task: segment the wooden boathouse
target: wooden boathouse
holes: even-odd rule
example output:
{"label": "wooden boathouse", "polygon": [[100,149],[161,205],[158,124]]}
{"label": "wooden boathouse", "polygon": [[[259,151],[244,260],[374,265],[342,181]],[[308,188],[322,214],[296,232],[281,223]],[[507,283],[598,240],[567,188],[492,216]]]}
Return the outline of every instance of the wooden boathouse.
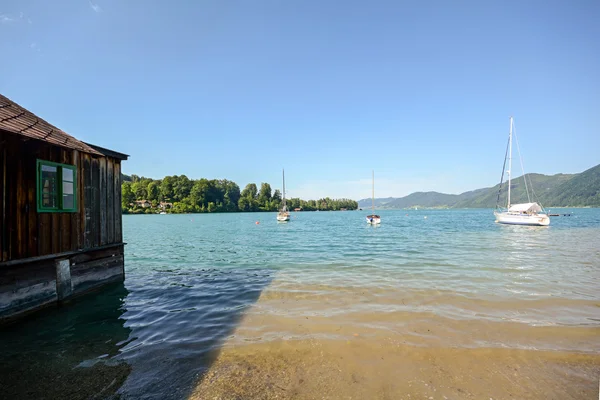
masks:
{"label": "wooden boathouse", "polygon": [[55,304],[108,283],[124,279],[124,245],[122,235],[121,193],[121,161],[128,159],[127,155],[79,141],[0,94],[0,321],[6,321],[42,307]]}

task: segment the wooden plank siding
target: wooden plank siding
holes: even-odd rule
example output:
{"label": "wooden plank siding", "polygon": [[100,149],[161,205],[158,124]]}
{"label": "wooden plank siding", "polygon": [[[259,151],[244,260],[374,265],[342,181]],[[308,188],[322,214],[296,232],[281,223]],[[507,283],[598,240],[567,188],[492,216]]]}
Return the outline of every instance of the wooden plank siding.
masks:
{"label": "wooden plank siding", "polygon": [[[38,234],[37,238],[38,244],[38,251],[37,255],[48,254],[52,254],[51,239],[52,233],[51,218],[51,214],[47,213],[37,213],[36,211],[38,222]],[[36,152],[36,159],[51,160],[50,148],[49,146],[43,146]],[[37,187],[36,190],[36,195],[37,193]]]}
{"label": "wooden plank siding", "polygon": [[6,150],[4,134],[0,131],[0,263],[6,258],[5,250],[6,250],[5,240],[6,242],[5,223],[5,197],[4,193],[5,183],[6,155]]}
{"label": "wooden plank siding", "polygon": [[115,160],[114,167],[114,180],[113,178],[114,186],[115,205],[114,209],[115,213],[114,219],[115,221],[115,233],[114,242],[119,243],[123,242],[122,227],[122,211],[121,204],[122,200],[121,181],[121,169],[120,160]]}
{"label": "wooden plank siding", "polygon": [[[80,212],[73,214],[70,221],[71,237],[71,251],[77,250],[83,248],[83,232],[81,222],[82,220]],[[77,173],[76,180],[78,189],[75,197],[80,210],[84,206],[83,195],[83,190],[84,185],[83,178],[80,167],[81,165],[80,154],[78,150],[73,150],[73,163],[77,168]]]}
{"label": "wooden plank siding", "polygon": [[27,183],[23,176],[24,174],[23,168],[26,163],[22,156],[16,159],[15,182],[16,186],[14,190],[8,190],[10,191],[14,191],[15,195],[15,204],[14,227],[13,231],[15,240],[11,242],[15,250],[15,254],[19,257],[25,257],[26,255],[24,251],[24,242],[20,238],[24,236],[24,229],[26,213],[25,206],[26,194],[25,196]]}
{"label": "wooden plank siding", "polygon": [[91,209],[91,223],[92,227],[91,248],[96,247],[100,245],[100,231],[101,227],[100,220],[100,193],[99,189],[100,185],[100,173],[99,160],[93,156],[91,159],[91,166],[92,178],[91,189],[92,197],[90,205],[86,205]]}
{"label": "wooden plank siding", "polygon": [[83,216],[84,220],[84,248],[92,248],[93,246],[92,237],[93,239],[92,210],[90,206],[93,200],[92,173],[91,156],[85,153],[82,157],[83,167],[82,176],[83,174],[84,186],[80,189],[84,192],[83,207],[84,212]]}
{"label": "wooden plank siding", "polygon": [[114,171],[113,162],[107,162],[106,177],[107,186],[106,195],[107,219],[107,243],[114,243],[115,237],[115,206],[120,208],[120,204],[116,204],[114,200],[114,191],[115,187],[114,182]]}
{"label": "wooden plank siding", "polygon": [[106,158],[100,158],[98,167],[99,169],[99,184],[96,188],[106,188],[101,194],[99,189],[98,191],[99,201],[96,206],[99,206],[99,210],[100,216],[99,220],[100,222],[100,241],[99,245],[103,245],[107,244],[108,229],[107,226],[107,186],[106,182],[107,178],[107,167]]}
{"label": "wooden plank siding", "polygon": [[[58,213],[50,213],[51,219],[51,236],[50,234],[51,242],[51,253],[55,254],[60,252],[60,248],[59,244],[60,240],[60,228],[58,222]],[[52,161],[60,162],[60,148],[50,147],[50,157]]]}
{"label": "wooden plank siding", "polygon": [[[27,257],[32,257],[38,254],[38,225],[39,227],[38,214],[36,208],[36,171],[36,156],[34,152],[33,146],[30,145],[27,152],[27,160],[24,166],[24,170],[26,171],[25,180],[27,183],[26,213],[27,229],[27,237],[30,239],[26,242],[27,248]],[[29,182],[35,182],[32,184]]]}
{"label": "wooden plank siding", "polygon": [[[10,132],[0,130],[0,263],[8,261],[72,251],[92,249],[104,245],[117,244],[122,242],[120,160],[86,152],[58,147],[48,143],[19,136]],[[37,212],[37,159],[77,166],[76,185],[77,212]]]}

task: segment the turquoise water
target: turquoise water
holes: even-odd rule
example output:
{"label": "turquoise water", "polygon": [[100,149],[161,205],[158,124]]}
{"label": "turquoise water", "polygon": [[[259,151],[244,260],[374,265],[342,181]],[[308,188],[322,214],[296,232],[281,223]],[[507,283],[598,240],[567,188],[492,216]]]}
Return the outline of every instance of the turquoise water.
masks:
{"label": "turquoise water", "polygon": [[[559,213],[574,212],[570,217],[553,217],[551,227],[521,227],[495,224],[492,210],[457,210],[381,211],[382,226],[370,227],[363,220],[368,211],[293,213],[291,223],[277,223],[273,213],[123,216],[126,249],[126,282],[61,308],[55,309],[0,331],[1,346],[0,388],[8,397],[87,398],[91,396],[131,398],[185,398],[214,361],[222,347],[250,340],[266,341],[297,338],[287,327],[266,324],[251,329],[260,330],[260,336],[240,328],[246,316],[258,313],[291,318],[310,316],[341,318],[368,331],[397,328],[392,315],[428,314],[426,323],[453,327],[459,333],[439,335],[435,340],[450,346],[530,348],[588,353],[600,352],[600,340],[558,340],[555,333],[527,339],[517,334],[476,336],[468,327],[470,323],[510,324],[512,333],[514,326],[563,327],[576,330],[574,336],[600,326],[600,209],[560,209]],[[280,304],[291,298],[301,302],[294,309]],[[427,345],[426,337],[415,338],[414,345]],[[337,339],[334,331],[327,338]]]}

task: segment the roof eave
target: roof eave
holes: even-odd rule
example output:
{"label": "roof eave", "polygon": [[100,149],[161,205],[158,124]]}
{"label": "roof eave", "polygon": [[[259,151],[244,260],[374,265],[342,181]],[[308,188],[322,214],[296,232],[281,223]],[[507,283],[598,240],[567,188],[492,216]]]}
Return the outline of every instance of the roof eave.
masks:
{"label": "roof eave", "polygon": [[84,142],[82,143],[84,143],[93,149],[103,154],[103,155],[122,160],[127,160],[129,156],[129,155],[112,150],[101,147],[90,143]]}
{"label": "roof eave", "polygon": [[19,137],[21,140],[26,141],[31,140],[37,142],[45,143],[47,145],[53,146],[61,148],[68,150],[74,150],[98,156],[103,156],[103,154],[97,150],[88,145],[89,149],[82,148],[78,148],[71,146],[66,143],[62,144],[60,143],[50,142],[37,137],[35,137],[25,134],[22,132],[12,130],[0,127],[0,132],[2,132]]}

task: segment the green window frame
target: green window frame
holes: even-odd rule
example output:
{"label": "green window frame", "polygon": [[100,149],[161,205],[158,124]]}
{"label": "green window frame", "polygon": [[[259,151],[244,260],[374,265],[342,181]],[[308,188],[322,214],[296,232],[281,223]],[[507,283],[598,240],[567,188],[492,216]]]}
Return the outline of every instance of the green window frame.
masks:
{"label": "green window frame", "polygon": [[37,184],[37,212],[77,212],[77,167],[73,165],[63,164],[37,159],[37,174],[36,178]]}

